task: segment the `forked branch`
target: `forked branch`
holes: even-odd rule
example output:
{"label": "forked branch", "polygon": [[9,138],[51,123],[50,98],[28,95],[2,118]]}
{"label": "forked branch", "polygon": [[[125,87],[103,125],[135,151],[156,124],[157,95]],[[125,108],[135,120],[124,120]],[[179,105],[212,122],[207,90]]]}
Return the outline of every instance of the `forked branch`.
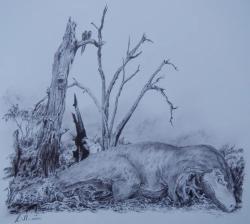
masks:
{"label": "forked branch", "polygon": [[97,53],[98,67],[98,71],[102,81],[102,99],[104,103],[104,98],[106,91],[106,83],[105,76],[102,64],[102,47],[104,43],[102,37],[102,31],[104,26],[105,16],[107,12],[107,6],[104,7],[106,8],[104,8],[101,20],[101,25],[99,27],[94,23],[92,22],[91,24],[97,29],[98,37],[98,48]]}
{"label": "forked branch", "polygon": [[153,90],[157,90],[156,91],[160,92],[160,93],[164,98],[169,106],[170,112],[170,117],[169,121],[172,126],[173,124],[173,112],[176,108],[177,109],[169,99],[165,91],[165,89],[160,87],[156,85],[154,85],[150,88]]}
{"label": "forked branch", "polygon": [[172,103],[168,98],[165,92],[165,89],[161,88],[156,85],[160,80],[162,78],[159,78],[154,81],[154,80],[156,77],[160,72],[165,65],[169,65],[173,67],[176,71],[177,69],[177,67],[172,63],[168,60],[164,60],[160,65],[150,77],[149,79],[142,89],[139,95],[136,99],[134,103],[131,107],[130,109],[122,120],[118,125],[114,134],[113,139],[114,137],[113,141],[114,147],[118,142],[119,138],[125,126],[131,117],[138,105],[141,100],[147,91],[151,90],[155,90],[160,92],[162,96],[166,99],[166,101],[170,107],[170,122],[172,125],[173,114],[173,110],[177,108],[175,107],[174,107]]}
{"label": "forked branch", "polygon": [[[112,132],[114,123],[118,107],[120,95],[121,95],[124,85],[139,73],[140,69],[140,68],[139,64],[135,72],[128,77],[126,79],[125,74],[125,66],[123,66],[123,73],[122,80],[117,94],[115,99],[115,103],[113,113],[111,117],[110,127],[109,130],[111,134]],[[124,65],[124,59],[123,61],[123,65]]]}
{"label": "forked branch", "polygon": [[130,50],[130,38],[129,38],[127,51],[125,61],[124,59],[123,63],[117,70],[114,74],[112,79],[107,90],[106,98],[106,102],[104,103],[108,104],[108,103],[110,96],[112,90],[120,74],[127,64],[133,59],[137,58],[142,52],[143,51],[138,51],[142,44],[147,41],[149,42],[153,42],[151,40],[147,38],[145,34],[144,33],[140,40],[136,45],[135,47]]}
{"label": "forked branch", "polygon": [[78,82],[75,78],[73,78],[74,82],[68,86],[71,87],[75,86],[83,90],[83,93],[87,93],[89,96],[93,101],[97,108],[100,113],[101,111],[101,106],[98,100],[89,88],[84,86]]}
{"label": "forked branch", "polygon": [[83,93],[87,93],[91,99],[92,99],[98,110],[101,115],[103,116],[104,122],[105,129],[108,130],[108,122],[103,115],[104,111],[103,111],[101,106],[98,100],[93,93],[89,88],[84,86],[80,83],[74,78],[73,77],[74,82],[67,87],[71,87],[75,86],[83,90]]}
{"label": "forked branch", "polygon": [[87,40],[82,40],[77,42],[77,48],[79,48],[88,45],[86,44],[91,44],[97,47],[100,47],[98,46],[105,44],[102,42],[98,42],[94,39],[89,39]]}
{"label": "forked branch", "polygon": [[[103,43],[102,36],[102,32],[104,25],[105,16],[107,12],[107,6],[104,7],[106,8],[104,8],[101,20],[101,24],[99,27],[95,24],[93,22],[91,23],[96,29],[98,33],[98,48],[97,53],[98,71],[101,79],[102,91],[102,96],[101,100],[102,108],[102,136],[106,136],[110,135],[109,134],[108,123],[108,112],[103,106],[105,101],[106,89],[106,81],[105,74],[103,69],[102,60],[102,48],[104,41]],[[105,142],[105,138],[103,137],[102,140],[102,145],[103,149],[107,148],[107,142]]]}

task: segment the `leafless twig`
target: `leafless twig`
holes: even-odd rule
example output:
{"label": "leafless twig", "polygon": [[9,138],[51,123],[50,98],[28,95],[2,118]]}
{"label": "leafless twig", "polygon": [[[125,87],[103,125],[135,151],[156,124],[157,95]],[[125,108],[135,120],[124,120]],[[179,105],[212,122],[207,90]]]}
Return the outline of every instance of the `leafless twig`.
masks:
{"label": "leafless twig", "polygon": [[[78,82],[75,78],[73,78],[74,82],[68,86],[72,87],[75,86],[83,90],[83,93],[87,93],[93,101],[101,115],[103,116],[104,111],[103,111],[101,106],[98,100],[89,88],[84,86]],[[104,124],[106,129],[108,129],[108,122],[105,118],[105,115],[104,118]]]}
{"label": "leafless twig", "polygon": [[139,103],[147,91],[152,90],[154,90],[159,91],[166,100],[170,107],[170,112],[171,116],[170,118],[170,122],[172,125],[173,114],[173,110],[177,108],[173,106],[173,105],[169,100],[165,92],[165,90],[155,85],[160,79],[159,78],[154,81],[155,78],[159,73],[165,65],[170,65],[176,69],[176,66],[168,60],[164,60],[150,77],[149,79],[142,89],[139,95],[136,99],[134,103],[126,114],[124,118],[122,120],[118,125],[114,134],[113,139],[113,144],[116,145],[119,139],[121,133],[127,123],[137,107]]}
{"label": "leafless twig", "polygon": [[[125,66],[123,66],[123,75],[122,79],[117,95],[116,94],[115,104],[112,116],[111,117],[110,127],[109,129],[111,134],[113,128],[114,122],[116,115],[118,107],[120,95],[121,95],[124,85],[130,80],[138,74],[140,70],[140,66],[138,65],[137,69],[133,74],[126,78],[125,75]],[[123,59],[123,63],[124,65],[124,61]]]}
{"label": "leafless twig", "polygon": [[84,40],[78,41],[77,46],[77,48],[79,48],[85,45],[90,44],[91,44],[97,47],[98,49],[98,47],[103,45],[105,43],[103,42],[97,42],[96,40],[92,39],[87,39],[89,40]]}
{"label": "leafless twig", "polygon": [[169,121],[173,127],[173,112],[176,108],[177,109],[169,99],[165,91],[165,89],[160,87],[156,85],[151,85],[153,86],[149,89],[155,90],[161,93],[161,94],[165,99],[170,108],[170,117]]}
{"label": "leafless twig", "polygon": [[106,99],[106,104],[108,103],[111,92],[119,76],[119,75],[125,66],[133,59],[137,58],[142,52],[143,51],[138,52],[139,49],[144,42],[149,41],[147,42],[152,42],[150,39],[146,38],[146,36],[144,33],[140,40],[133,49],[130,50],[130,37],[128,43],[128,47],[126,57],[123,63],[117,70],[114,74],[112,79],[107,90]]}
{"label": "leafless twig", "polygon": [[98,101],[98,100],[89,88],[84,86],[78,82],[75,78],[73,78],[74,82],[70,85],[68,86],[72,87],[75,86],[83,90],[83,92],[88,94],[93,101],[97,108],[100,113],[101,111],[101,107],[99,102]]}

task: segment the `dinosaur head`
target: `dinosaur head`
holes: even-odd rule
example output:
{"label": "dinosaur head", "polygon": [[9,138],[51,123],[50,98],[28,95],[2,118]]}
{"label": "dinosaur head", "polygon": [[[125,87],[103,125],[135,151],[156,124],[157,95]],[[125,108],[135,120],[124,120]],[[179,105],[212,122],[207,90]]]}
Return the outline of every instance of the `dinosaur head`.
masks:
{"label": "dinosaur head", "polygon": [[210,199],[221,209],[226,212],[232,212],[236,207],[236,202],[234,194],[233,189],[232,183],[230,177],[225,176],[219,169],[213,169],[213,170],[204,174],[201,181],[202,181],[203,190],[206,196]]}

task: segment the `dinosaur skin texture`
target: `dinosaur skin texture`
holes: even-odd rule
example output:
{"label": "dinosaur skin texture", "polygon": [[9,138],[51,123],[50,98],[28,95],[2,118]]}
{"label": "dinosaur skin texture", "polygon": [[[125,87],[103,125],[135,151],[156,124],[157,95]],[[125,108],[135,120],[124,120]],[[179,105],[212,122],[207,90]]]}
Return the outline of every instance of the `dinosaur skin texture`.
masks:
{"label": "dinosaur skin texture", "polygon": [[86,159],[70,167],[57,175],[54,180],[61,189],[66,189],[80,183],[93,180],[99,180],[111,186],[113,196],[115,200],[124,200],[132,197],[140,193],[145,197],[160,198],[166,195],[175,203],[182,202],[189,199],[185,189],[182,185],[186,183],[184,177],[197,176],[199,180],[199,189],[219,208],[226,212],[231,212],[235,209],[236,205],[235,197],[233,191],[233,184],[231,172],[223,156],[214,148],[208,145],[199,145],[182,147],[178,147],[158,142],[145,142],[120,146],[94,154],[89,155]]}

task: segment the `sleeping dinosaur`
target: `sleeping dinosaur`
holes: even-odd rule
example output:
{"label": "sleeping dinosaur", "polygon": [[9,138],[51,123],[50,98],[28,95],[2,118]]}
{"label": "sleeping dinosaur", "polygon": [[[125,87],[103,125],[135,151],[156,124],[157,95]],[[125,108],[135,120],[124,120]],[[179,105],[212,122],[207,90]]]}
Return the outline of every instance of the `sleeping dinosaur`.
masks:
{"label": "sleeping dinosaur", "polygon": [[16,204],[29,204],[31,205],[57,200],[58,196],[51,199],[48,190],[53,185],[57,190],[53,190],[53,194],[63,192],[73,192],[76,190],[83,189],[90,183],[96,183],[97,188],[101,189],[106,187],[110,189],[113,199],[117,201],[122,201],[139,195],[152,198],[162,198],[168,196],[175,203],[182,203],[188,200],[191,194],[196,194],[200,192],[220,209],[226,212],[231,212],[235,210],[236,206],[236,202],[234,192],[234,186],[231,172],[222,154],[210,145],[200,145],[181,147],[174,146],[158,142],[145,142],[143,143],[131,144],[119,146],[90,155],[85,159],[79,162],[49,178],[43,183],[37,183],[18,192],[8,199],[10,207]]}

